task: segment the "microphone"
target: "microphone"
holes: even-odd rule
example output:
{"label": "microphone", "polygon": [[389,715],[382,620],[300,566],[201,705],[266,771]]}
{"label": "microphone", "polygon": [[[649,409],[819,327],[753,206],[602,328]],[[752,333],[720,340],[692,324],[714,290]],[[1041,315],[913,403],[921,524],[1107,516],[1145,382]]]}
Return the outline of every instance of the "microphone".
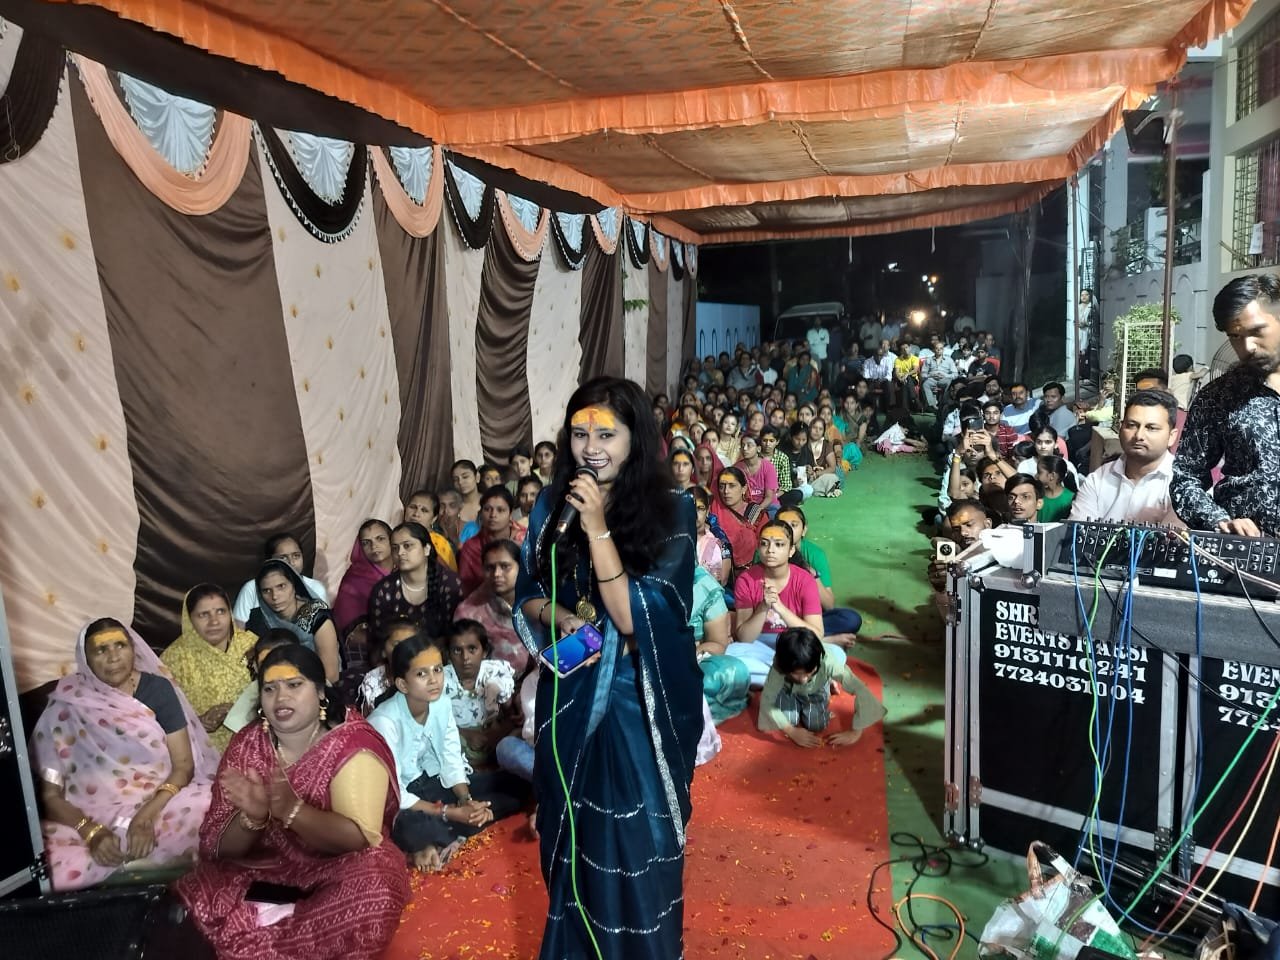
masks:
{"label": "microphone", "polygon": [[[572,498],[572,491],[566,495],[565,503],[553,533],[552,543],[558,545],[564,538],[568,529],[577,519],[579,515],[578,509]],[[594,480],[598,480],[598,475],[595,469],[586,465],[581,465],[575,471],[572,477],[589,476]]]}

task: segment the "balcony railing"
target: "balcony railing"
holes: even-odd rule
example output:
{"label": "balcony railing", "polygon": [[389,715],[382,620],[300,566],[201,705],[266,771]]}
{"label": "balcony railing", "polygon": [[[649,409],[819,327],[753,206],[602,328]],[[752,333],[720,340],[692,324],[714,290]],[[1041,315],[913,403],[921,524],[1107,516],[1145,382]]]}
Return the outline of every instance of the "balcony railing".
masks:
{"label": "balcony railing", "polygon": [[1201,254],[1201,221],[1197,220],[1175,223],[1175,233],[1173,259],[1174,265],[1185,265],[1198,262]]}

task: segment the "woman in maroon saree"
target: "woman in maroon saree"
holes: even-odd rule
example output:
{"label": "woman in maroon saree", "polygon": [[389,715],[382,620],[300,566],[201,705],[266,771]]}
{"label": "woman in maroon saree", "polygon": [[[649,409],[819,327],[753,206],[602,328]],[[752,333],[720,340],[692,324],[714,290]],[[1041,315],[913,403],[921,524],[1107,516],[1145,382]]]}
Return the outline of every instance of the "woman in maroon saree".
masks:
{"label": "woman in maroon saree", "polygon": [[[290,644],[272,651],[258,670],[264,720],[245,727],[231,741],[223,757],[209,810],[200,832],[200,865],[176,886],[198,926],[222,960],[375,960],[393,936],[409,893],[405,857],[388,838],[399,803],[393,756],[375,729],[353,712],[340,724],[326,718],[323,666],[313,651]],[[252,886],[260,883],[289,888],[296,902],[284,905],[270,903]]]}
{"label": "woman in maroon saree", "polygon": [[730,545],[734,570],[740,571],[752,565],[759,539],[759,532],[769,518],[765,510],[747,500],[747,480],[740,467],[723,467],[716,476],[711,505],[711,512]]}

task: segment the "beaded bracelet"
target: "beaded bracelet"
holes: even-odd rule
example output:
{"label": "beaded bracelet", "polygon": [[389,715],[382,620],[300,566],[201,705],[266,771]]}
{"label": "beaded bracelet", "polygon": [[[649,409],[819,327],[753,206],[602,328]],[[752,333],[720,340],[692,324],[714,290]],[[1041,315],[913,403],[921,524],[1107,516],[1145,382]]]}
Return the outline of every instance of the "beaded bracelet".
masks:
{"label": "beaded bracelet", "polygon": [[239,814],[239,823],[246,829],[253,832],[258,832],[263,830],[267,827],[269,818],[264,817],[262,820],[255,820],[242,810]]}

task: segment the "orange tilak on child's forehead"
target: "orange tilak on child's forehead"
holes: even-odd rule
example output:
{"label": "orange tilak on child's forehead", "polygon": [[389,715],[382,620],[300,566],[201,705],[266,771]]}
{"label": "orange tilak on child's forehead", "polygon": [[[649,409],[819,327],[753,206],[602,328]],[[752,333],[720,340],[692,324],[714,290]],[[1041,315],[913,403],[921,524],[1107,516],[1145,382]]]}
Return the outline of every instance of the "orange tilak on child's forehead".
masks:
{"label": "orange tilak on child's forehead", "polygon": [[576,412],[571,419],[571,427],[585,427],[592,432],[598,429],[605,430],[611,430],[616,428],[616,417],[612,410],[605,407],[592,405],[584,408]]}

